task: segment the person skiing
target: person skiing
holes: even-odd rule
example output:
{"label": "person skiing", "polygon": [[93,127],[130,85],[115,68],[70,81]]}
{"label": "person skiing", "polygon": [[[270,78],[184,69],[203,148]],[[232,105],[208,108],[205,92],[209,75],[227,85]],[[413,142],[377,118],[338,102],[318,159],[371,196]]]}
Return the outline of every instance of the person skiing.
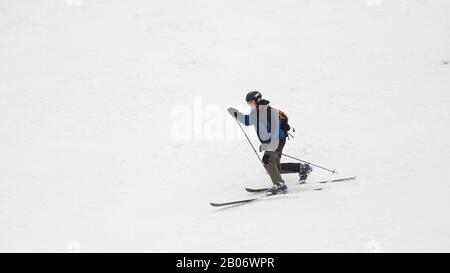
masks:
{"label": "person skiing", "polygon": [[250,114],[246,115],[231,106],[227,110],[233,117],[246,126],[254,126],[258,137],[261,143],[259,148],[260,152],[264,151],[262,162],[274,185],[268,190],[267,194],[287,193],[287,187],[280,173],[299,173],[299,177],[300,183],[304,183],[312,169],[308,164],[294,163],[280,163],[283,149],[286,143],[286,139],[288,136],[289,125],[287,123],[287,117],[282,111],[271,106],[269,101],[262,98],[260,91],[251,91],[246,96],[245,100],[251,108]]}

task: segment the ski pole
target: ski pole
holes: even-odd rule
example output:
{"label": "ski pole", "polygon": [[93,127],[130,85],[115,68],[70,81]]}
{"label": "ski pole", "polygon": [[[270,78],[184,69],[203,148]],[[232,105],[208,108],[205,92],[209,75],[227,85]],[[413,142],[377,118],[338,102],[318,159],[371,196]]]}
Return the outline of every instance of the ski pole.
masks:
{"label": "ski pole", "polygon": [[305,161],[295,157],[289,155],[283,154],[282,155],[287,157],[290,158],[300,161],[313,166],[329,171],[333,173],[338,173],[334,170],[335,169],[331,170],[327,168],[316,165],[310,162]]}
{"label": "ski pole", "polygon": [[255,148],[251,142],[249,138],[246,133],[237,119],[236,113],[235,115],[235,119],[237,123],[241,129],[248,141],[259,160],[265,169],[264,163],[263,163],[261,158],[257,152]]}

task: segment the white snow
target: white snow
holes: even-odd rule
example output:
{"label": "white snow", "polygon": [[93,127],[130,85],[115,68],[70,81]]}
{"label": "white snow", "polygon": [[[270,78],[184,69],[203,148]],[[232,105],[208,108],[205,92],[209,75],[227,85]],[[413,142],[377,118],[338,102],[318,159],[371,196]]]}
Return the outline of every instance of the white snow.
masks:
{"label": "white snow", "polygon": [[[450,64],[450,3],[446,0],[340,0],[305,1],[289,0],[170,1],[42,0],[1,0],[0,5],[0,251],[41,251],[248,252],[373,252],[450,252],[450,175],[447,168],[450,158]],[[316,168],[310,177],[311,181],[357,175],[357,181],[325,185],[323,191],[311,191],[224,209],[209,207],[209,202],[229,201],[252,197],[243,188],[268,186],[271,182],[238,127],[225,110],[231,104],[245,112],[249,110],[243,99],[247,91],[259,89],[264,96],[287,113],[297,131],[296,138],[287,143],[284,152],[339,171],[334,176]],[[284,175],[288,183],[295,184],[298,176]],[[256,145],[254,129],[246,128]]]}

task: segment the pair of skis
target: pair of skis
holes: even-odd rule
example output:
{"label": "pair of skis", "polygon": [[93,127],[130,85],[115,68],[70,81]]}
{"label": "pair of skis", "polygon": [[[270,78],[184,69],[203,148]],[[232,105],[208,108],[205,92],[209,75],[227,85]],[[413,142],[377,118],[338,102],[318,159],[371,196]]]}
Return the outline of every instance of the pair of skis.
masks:
{"label": "pair of skis", "polygon": [[[265,196],[261,197],[246,199],[234,201],[221,203],[217,203],[213,202],[209,204],[212,206],[217,207],[227,206],[232,205],[243,204],[258,200],[272,196],[273,195],[268,195],[270,196]],[[302,185],[307,185],[317,183],[321,184],[328,183],[332,183],[348,181],[356,179],[355,175],[352,177],[341,178],[339,179],[325,180],[307,184],[299,184]],[[270,188],[245,188],[247,192],[254,193],[258,193],[265,192]],[[317,188],[313,190],[321,190],[321,188]]]}

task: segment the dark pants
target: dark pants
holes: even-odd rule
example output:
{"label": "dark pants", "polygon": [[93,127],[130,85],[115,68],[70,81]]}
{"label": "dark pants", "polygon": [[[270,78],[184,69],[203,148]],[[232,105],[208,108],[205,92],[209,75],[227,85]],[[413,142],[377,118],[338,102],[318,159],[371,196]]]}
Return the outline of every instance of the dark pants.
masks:
{"label": "dark pants", "polygon": [[[280,163],[280,173],[299,173],[301,164],[299,163]],[[285,139],[281,141],[276,151],[279,153],[280,158],[281,160],[282,152],[282,151],[286,143],[286,139]]]}
{"label": "dark pants", "polygon": [[281,173],[300,173],[300,163],[280,163],[281,158],[283,149],[286,143],[286,139],[280,141],[278,148],[274,151],[266,151],[263,156],[262,160],[267,171],[273,183],[285,182],[284,181],[281,176]]}

